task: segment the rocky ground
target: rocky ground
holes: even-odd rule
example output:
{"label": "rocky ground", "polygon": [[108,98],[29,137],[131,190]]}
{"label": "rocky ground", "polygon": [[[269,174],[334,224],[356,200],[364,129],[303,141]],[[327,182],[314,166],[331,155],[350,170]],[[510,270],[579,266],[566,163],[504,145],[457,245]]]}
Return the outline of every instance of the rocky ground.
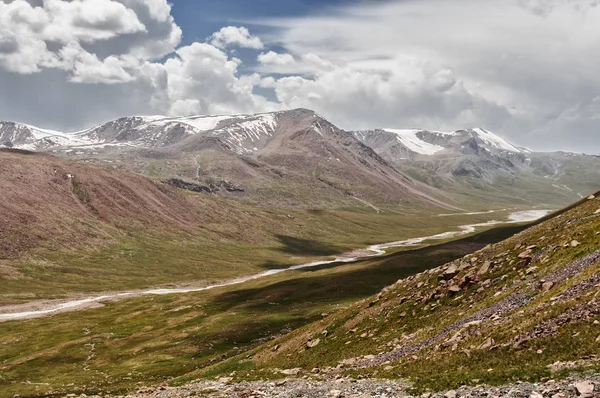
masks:
{"label": "rocky ground", "polygon": [[203,381],[194,383],[184,387],[169,387],[165,385],[154,388],[144,388],[125,398],[174,398],[196,396],[202,396],[218,398],[225,397],[246,398],[257,397],[289,398],[293,397],[336,398],[365,398],[369,397],[388,398],[398,397],[407,398],[415,397],[424,398],[510,397],[515,398],[557,398],[578,397],[587,398],[600,397],[600,375],[591,375],[586,378],[572,378],[561,381],[549,380],[543,383],[518,383],[500,387],[478,386],[462,387],[456,390],[434,393],[426,393],[419,395],[411,395],[408,391],[409,385],[400,381],[393,381],[369,379],[356,380],[342,377],[317,380],[288,378],[283,380],[264,382],[249,382],[231,383],[227,377],[214,381]]}

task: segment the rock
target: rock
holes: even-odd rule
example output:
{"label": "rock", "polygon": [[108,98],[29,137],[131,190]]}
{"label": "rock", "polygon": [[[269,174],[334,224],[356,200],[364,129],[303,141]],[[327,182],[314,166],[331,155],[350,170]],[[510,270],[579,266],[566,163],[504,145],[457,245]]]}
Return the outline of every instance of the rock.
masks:
{"label": "rock", "polygon": [[524,259],[528,259],[532,258],[532,251],[530,250],[526,250],[522,252],[518,255],[519,258]]}
{"label": "rock", "polygon": [[538,268],[539,267],[533,266],[531,267],[526,270],[526,274],[529,275],[535,272]]}
{"label": "rock", "polygon": [[454,278],[458,273],[459,272],[457,266],[453,264],[452,264],[444,271],[443,276],[445,280],[450,280]]}
{"label": "rock", "polygon": [[341,398],[342,396],[342,392],[339,390],[330,390],[328,396],[330,398]]}
{"label": "rock", "polygon": [[444,394],[444,398],[456,398],[457,396],[457,392],[453,390],[450,390]]}
{"label": "rock", "polygon": [[279,350],[280,346],[278,343],[277,345],[275,345],[272,349],[273,352],[275,352]]}
{"label": "rock", "polygon": [[494,339],[490,337],[478,348],[482,350],[489,349],[494,345]]}
{"label": "rock", "polygon": [[591,194],[593,195],[591,195],[586,199],[590,200],[595,199],[595,195]]}
{"label": "rock", "polygon": [[470,275],[466,275],[460,279],[458,283],[458,287],[461,289],[466,289],[472,282],[475,283]]}
{"label": "rock", "polygon": [[486,261],[479,270],[478,269],[477,275],[481,275],[479,276],[486,274],[490,269],[491,263],[488,261]]}
{"label": "rock", "polygon": [[300,374],[303,371],[302,368],[293,368],[291,369],[284,369],[279,372],[285,375],[289,375],[292,376]]}
{"label": "rock", "polygon": [[455,294],[460,292],[461,290],[461,288],[460,287],[456,285],[453,285],[448,288],[448,292],[451,294]]}
{"label": "rock", "polygon": [[309,340],[306,344],[306,346],[308,349],[316,347],[320,342],[321,341],[318,337],[317,339],[311,340]]}
{"label": "rock", "polygon": [[576,240],[572,240],[570,244],[571,247],[576,247],[580,245],[580,244],[581,243]]}
{"label": "rock", "polygon": [[532,258],[525,258],[527,259],[523,259],[516,265],[516,269],[519,270],[526,268],[531,262],[532,260]]}
{"label": "rock", "polygon": [[597,209],[594,214],[600,214],[600,209]]}
{"label": "rock", "polygon": [[576,391],[578,396],[589,397],[591,397],[595,389],[595,388],[594,384],[590,381],[581,381],[583,382],[576,383],[572,386],[574,387]]}
{"label": "rock", "polygon": [[530,394],[530,398],[544,398],[542,394],[535,392],[535,391]]}
{"label": "rock", "polygon": [[547,292],[553,288],[554,286],[554,282],[550,281],[546,281],[541,284],[541,289],[543,292]]}
{"label": "rock", "polygon": [[220,383],[226,384],[230,382],[232,379],[232,377],[221,377],[223,378],[219,378],[218,381]]}

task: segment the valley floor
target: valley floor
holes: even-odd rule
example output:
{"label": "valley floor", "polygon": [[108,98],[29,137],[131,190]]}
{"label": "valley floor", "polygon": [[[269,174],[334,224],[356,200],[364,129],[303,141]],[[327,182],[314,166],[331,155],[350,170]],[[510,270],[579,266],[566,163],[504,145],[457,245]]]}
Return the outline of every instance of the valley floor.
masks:
{"label": "valley floor", "polygon": [[[98,306],[103,302],[134,298],[146,296],[190,293],[199,292],[229,286],[238,285],[242,283],[287,271],[300,270],[306,268],[314,268],[328,265],[352,263],[361,260],[386,254],[385,249],[415,247],[430,242],[449,239],[475,232],[479,228],[502,224],[509,224],[533,221],[547,214],[550,210],[531,210],[509,213],[507,221],[499,221],[493,220],[481,223],[468,224],[459,226],[452,230],[428,236],[413,238],[392,242],[372,245],[367,248],[341,254],[330,260],[315,261],[283,268],[274,268],[264,272],[204,286],[199,287],[173,288],[163,288],[144,290],[137,290],[111,293],[106,292],[99,296],[66,300],[42,301],[9,306],[0,306],[0,322],[4,321],[26,319],[50,315],[70,311],[81,310]],[[442,216],[451,216],[447,214]]]}

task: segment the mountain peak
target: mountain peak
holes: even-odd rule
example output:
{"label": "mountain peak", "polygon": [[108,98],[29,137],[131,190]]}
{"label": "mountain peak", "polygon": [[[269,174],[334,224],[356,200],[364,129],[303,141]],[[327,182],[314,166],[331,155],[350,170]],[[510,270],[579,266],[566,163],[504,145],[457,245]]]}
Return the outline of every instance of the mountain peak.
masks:
{"label": "mountain peak", "polygon": [[500,151],[514,153],[528,153],[532,151],[511,144],[506,140],[498,135],[482,128],[473,128],[453,131],[449,132],[421,129],[400,129],[386,128],[384,129],[370,130],[354,132],[355,136],[363,142],[375,140],[381,142],[387,140],[387,144],[402,147],[407,151],[407,157],[424,155],[430,156],[442,151],[453,150],[461,152],[468,146],[480,147],[488,151],[492,151],[496,152]]}

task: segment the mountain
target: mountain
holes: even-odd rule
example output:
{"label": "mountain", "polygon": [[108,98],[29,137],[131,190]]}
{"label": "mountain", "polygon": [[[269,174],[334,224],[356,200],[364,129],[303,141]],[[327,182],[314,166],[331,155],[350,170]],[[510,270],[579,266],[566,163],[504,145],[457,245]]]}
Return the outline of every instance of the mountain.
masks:
{"label": "mountain", "polygon": [[410,178],[392,167],[369,147],[363,144],[351,134],[338,128],[312,111],[297,108],[296,110],[253,115],[221,116],[199,116],[172,118],[159,116],[122,118],[82,131],[69,134],[50,131],[14,123],[2,122],[1,139],[3,146],[48,152],[79,161],[100,163],[142,174],[155,179],[166,180],[179,187],[236,198],[253,204],[286,207],[322,208],[359,207],[378,210],[378,206],[400,207],[404,209],[435,206],[449,208],[453,207],[440,192]]}
{"label": "mountain", "polygon": [[[419,393],[460,388],[461,392],[439,393],[434,396],[554,396],[558,389],[554,381],[576,372],[589,375],[599,370],[598,346],[600,339],[600,294],[598,288],[600,280],[600,207],[599,192],[543,219],[504,241],[490,245],[467,256],[401,279],[376,294],[265,344],[250,355],[237,356],[217,367],[239,379],[277,378],[283,368],[296,375],[315,374],[342,377],[407,380]],[[535,383],[529,393],[518,394],[516,386],[493,388],[488,386],[519,381]],[[592,383],[587,395],[573,387],[568,396],[598,396]],[[393,265],[401,255],[397,254],[381,260],[380,266]],[[205,373],[215,377],[216,371]]]}
{"label": "mountain", "polygon": [[529,149],[516,146],[497,135],[481,128],[447,132],[420,130],[406,130],[384,129],[353,132],[354,136],[372,148],[388,162],[412,177],[442,190],[507,204],[520,202],[556,204],[564,204],[581,197],[587,192],[597,189],[600,185],[600,157],[560,152],[550,153],[535,152]]}

